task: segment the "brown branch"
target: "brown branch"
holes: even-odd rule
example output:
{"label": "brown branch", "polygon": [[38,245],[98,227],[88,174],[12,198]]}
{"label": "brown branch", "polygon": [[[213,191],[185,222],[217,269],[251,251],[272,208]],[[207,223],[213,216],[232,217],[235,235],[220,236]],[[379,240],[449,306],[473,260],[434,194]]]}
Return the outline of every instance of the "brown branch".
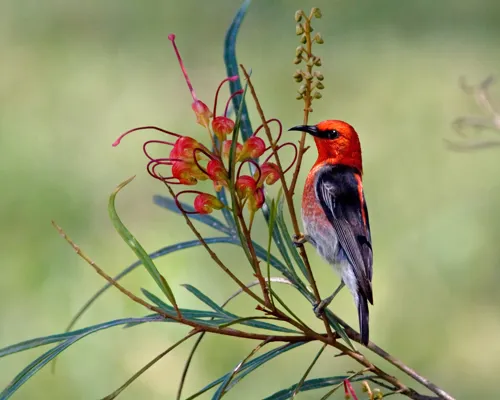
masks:
{"label": "brown branch", "polygon": [[[259,303],[266,306],[265,301],[259,297],[245,286],[243,282],[232,272],[228,269],[220,259],[215,252],[213,252],[196,228],[193,224],[190,219],[182,208],[183,207],[179,207],[181,212],[184,217],[187,224],[200,242],[207,251],[211,257],[222,270],[246,293]],[[175,200],[176,196],[171,187],[168,183],[164,182],[170,193]]]}
{"label": "brown branch", "polygon": [[[105,272],[79,248],[56,223],[52,221],[53,225],[64,239],[72,246],[76,253],[90,265],[102,277],[122,293],[135,302],[167,319],[172,320],[191,327],[200,332],[206,332],[267,342],[284,342],[288,343],[307,342],[317,340],[334,347],[370,370],[380,378],[390,383],[401,393],[414,400],[422,400],[437,399],[454,400],[454,398],[415,372],[371,342],[368,347],[383,358],[387,360],[440,396],[436,398],[422,395],[402,383],[396,378],[388,374],[373,364],[361,353],[351,350],[344,345],[336,341],[331,341],[327,334],[321,335],[309,329],[304,335],[268,335],[245,332],[229,328],[211,326],[202,324],[174,315],[168,314],[160,308],[148,303],[125,288]],[[359,341],[359,335],[343,321],[338,319],[344,325],[349,336],[354,340]],[[245,291],[242,287],[240,292],[247,292],[250,288],[245,286]],[[293,320],[285,322],[296,323]]]}
{"label": "brown branch", "polygon": [[[125,288],[105,272],[92,260],[71,240],[61,227],[52,221],[53,226],[57,229],[61,236],[72,246],[76,253],[90,265],[102,277],[122,293],[135,302],[167,319],[170,319],[185,325],[190,326],[197,330],[204,332],[209,332],[223,335],[264,341],[267,340],[270,342],[288,342],[292,343],[301,342],[306,342],[316,340],[316,338],[305,335],[268,335],[245,332],[229,328],[221,328],[202,324],[174,315],[168,314],[160,308],[148,303]],[[326,336],[323,336],[323,340],[327,340]]]}
{"label": "brown branch", "polygon": [[[295,234],[299,235],[300,231],[293,201],[293,195],[289,189],[284,175],[281,161],[277,149],[277,145],[273,140],[272,135],[265,116],[252,83],[249,75],[243,65],[239,64],[244,74],[255,103],[265,131],[271,146],[280,174],[280,179],[285,195],[285,197],[290,214]],[[309,276],[307,277],[312,288],[317,302],[319,303],[321,299],[319,291],[313,275],[311,267],[304,247],[303,246],[298,249],[303,260]],[[329,337],[333,340],[334,336],[327,318],[323,313],[322,318]]]}
{"label": "brown branch", "polygon": [[[381,348],[371,341],[364,347],[366,347],[379,356],[391,364],[399,369],[413,379],[418,382],[443,399],[450,400],[454,400],[454,398],[436,385],[434,384],[411,368],[407,366],[402,362]],[[360,343],[361,339],[360,334],[354,330],[351,326],[335,314],[329,311],[332,315],[342,326],[350,339]],[[430,398],[432,397],[421,397],[418,399]],[[393,384],[393,382],[389,381]]]}

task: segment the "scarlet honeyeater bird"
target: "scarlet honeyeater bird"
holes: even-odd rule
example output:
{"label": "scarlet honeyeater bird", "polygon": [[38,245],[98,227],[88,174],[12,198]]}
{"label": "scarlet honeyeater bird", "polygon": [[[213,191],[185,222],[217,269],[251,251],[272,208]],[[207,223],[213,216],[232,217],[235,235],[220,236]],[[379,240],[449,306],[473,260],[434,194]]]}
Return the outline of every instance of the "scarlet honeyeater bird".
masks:
{"label": "scarlet honeyeater bird", "polygon": [[327,262],[334,267],[341,277],[342,282],[332,295],[322,301],[315,309],[317,314],[321,313],[343,286],[347,286],[354,298],[358,311],[361,341],[365,345],[369,340],[369,316],[368,301],[373,305],[372,283],[372,251],[370,229],[362,181],[362,160],[360,143],[357,133],[353,127],[345,122],[337,120],[327,120],[315,125],[305,125],[293,127],[289,130],[307,132],[313,136],[318,150],[318,158],[307,176],[302,201],[302,217],[305,233],[302,237],[296,239],[296,244],[300,245],[306,241],[310,242]]}

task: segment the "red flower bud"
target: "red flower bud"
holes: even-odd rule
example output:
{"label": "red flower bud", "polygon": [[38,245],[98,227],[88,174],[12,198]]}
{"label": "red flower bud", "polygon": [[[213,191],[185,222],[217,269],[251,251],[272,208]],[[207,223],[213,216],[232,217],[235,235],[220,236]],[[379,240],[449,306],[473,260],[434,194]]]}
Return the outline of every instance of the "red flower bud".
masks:
{"label": "red flower bud", "polygon": [[235,123],[230,119],[226,117],[220,116],[219,117],[215,117],[212,121],[212,128],[214,132],[214,133],[219,139],[220,140],[224,140],[229,133],[230,135],[233,131]]}
{"label": "red flower bud", "polygon": [[[260,186],[264,183],[271,185],[280,179],[280,175],[278,167],[275,163],[269,162],[265,162],[260,166],[261,172],[259,182]],[[258,178],[258,174],[256,171],[255,177]]]}
{"label": "red flower bud", "polygon": [[206,180],[207,176],[200,170],[196,164],[188,162],[182,161],[175,161],[172,166],[172,176],[178,179],[180,184],[190,185],[194,185],[200,180]]}
{"label": "red flower bud", "polygon": [[261,208],[263,205],[265,201],[264,191],[263,188],[257,188],[253,194],[254,195],[249,198],[249,201],[248,206],[251,211],[255,211]]}
{"label": "red flower bud", "polygon": [[237,161],[242,161],[249,158],[257,158],[261,156],[265,152],[266,148],[265,142],[260,138],[256,136],[251,136],[244,144],[240,155]]}
{"label": "red flower bud", "polygon": [[[229,158],[229,155],[231,150],[232,144],[232,140],[226,140],[223,142],[223,146],[222,153],[225,158]],[[241,154],[241,153],[243,146],[239,143],[237,143],[236,148],[236,152],[235,157],[236,155],[236,160],[238,160]]]}
{"label": "red flower bud", "polygon": [[[203,150],[207,150],[204,146],[194,139],[186,136],[183,136],[177,139],[170,153],[170,159],[180,159],[187,162],[195,161],[193,155],[196,148],[199,148]],[[196,158],[199,159],[202,157],[203,152],[196,152]]]}
{"label": "red flower bud", "polygon": [[209,127],[209,121],[212,116],[212,112],[211,112],[206,104],[199,100],[195,100],[192,104],[192,108],[196,115],[197,119],[197,123],[205,127]]}
{"label": "red flower bud", "polygon": [[250,196],[253,196],[253,194],[257,188],[257,183],[253,177],[247,175],[243,175],[243,176],[238,177],[236,181],[236,190],[238,194],[241,199],[244,199]]}
{"label": "red flower bud", "polygon": [[205,193],[201,193],[196,196],[194,203],[194,207],[197,212],[201,214],[209,214],[215,209],[219,210],[223,208],[224,204],[216,197],[212,195]]}
{"label": "red flower bud", "polygon": [[221,161],[217,159],[211,159],[207,165],[206,169],[210,179],[213,181],[215,189],[219,192],[223,186],[227,186],[228,177],[225,169]]}

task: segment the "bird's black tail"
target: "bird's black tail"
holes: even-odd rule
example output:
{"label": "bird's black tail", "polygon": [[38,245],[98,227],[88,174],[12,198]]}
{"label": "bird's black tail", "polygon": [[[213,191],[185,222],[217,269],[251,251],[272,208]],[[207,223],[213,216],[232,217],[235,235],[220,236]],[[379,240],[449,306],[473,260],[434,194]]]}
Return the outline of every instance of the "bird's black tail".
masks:
{"label": "bird's black tail", "polygon": [[361,341],[362,344],[367,345],[369,341],[369,314],[368,303],[367,299],[363,294],[358,292],[358,305],[357,303],[358,311],[359,322]]}

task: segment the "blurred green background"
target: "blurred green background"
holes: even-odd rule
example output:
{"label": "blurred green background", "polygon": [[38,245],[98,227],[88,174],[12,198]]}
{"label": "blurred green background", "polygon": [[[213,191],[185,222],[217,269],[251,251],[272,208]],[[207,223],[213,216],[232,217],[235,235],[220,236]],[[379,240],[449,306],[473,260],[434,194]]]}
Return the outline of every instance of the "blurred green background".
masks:
{"label": "blurred green background", "polygon": [[[314,25],[324,35],[325,45],[315,50],[322,56],[326,88],[311,117],[311,122],[329,118],[346,119],[359,131],[364,151],[366,197],[369,204],[375,256],[375,305],[372,309],[372,340],[460,399],[497,399],[500,364],[499,268],[500,210],[499,151],[494,149],[471,153],[455,153],[444,148],[443,137],[455,137],[449,123],[459,115],[478,113],[473,100],[463,94],[456,83],[462,74],[474,83],[500,70],[500,4],[497,0],[400,2],[393,0],[368,1],[254,1],[239,36],[238,59],[253,70],[253,79],[267,116],[280,118],[286,128],[302,122],[301,103],[296,101],[292,62],[297,44],[293,16],[297,8],[321,7],[325,17]],[[73,314],[104,281],[77,257],[49,224],[54,218],[91,257],[113,275],[135,259],[107,219],[107,197],[117,183],[136,173],[138,177],[118,198],[119,214],[148,251],[193,237],[180,218],[152,205],[151,195],[167,191],[146,174],[141,142],[160,135],[153,133],[136,133],[115,149],[110,146],[119,133],[139,125],[151,124],[206,139],[190,109],[190,97],[166,35],[174,33],[199,97],[211,105],[213,93],[223,75],[222,38],[240,2],[225,0],[200,1],[72,0],[0,0],[0,217],[2,265],[0,283],[0,348],[18,341],[62,331]],[[183,335],[185,328],[153,324],[126,330],[115,328],[84,339],[61,356],[55,376],[46,367],[17,393],[19,399],[95,399],[112,392],[144,364]],[[189,282],[222,302],[235,288],[200,248],[162,258],[157,264],[174,287],[179,302],[192,308],[201,305],[178,284]],[[319,346],[309,344],[277,360],[243,381],[227,397],[233,399],[259,399],[299,380]],[[184,394],[189,394],[234,367],[250,350],[250,343],[212,337],[205,342],[195,360]],[[188,347],[184,345],[152,368],[120,396],[124,399],[173,399]],[[146,312],[112,289],[85,315],[79,327],[121,317],[142,315]],[[0,359],[0,387],[5,386],[16,373],[42,352],[36,350]],[[358,366],[327,353],[314,370],[314,376],[332,376]],[[314,255],[313,261],[322,294],[339,284],[331,270]],[[245,282],[252,279],[246,265],[234,263],[243,254],[222,244],[218,248]],[[357,327],[352,299],[345,290],[332,307]],[[133,291],[154,286],[145,271],[139,270],[122,282]],[[314,326],[321,330],[307,303],[285,290],[285,297]],[[232,307],[238,312],[250,312],[254,304],[241,298]],[[299,395],[301,399],[318,399],[318,392]],[[308,152],[304,166],[313,164],[314,151]]]}

